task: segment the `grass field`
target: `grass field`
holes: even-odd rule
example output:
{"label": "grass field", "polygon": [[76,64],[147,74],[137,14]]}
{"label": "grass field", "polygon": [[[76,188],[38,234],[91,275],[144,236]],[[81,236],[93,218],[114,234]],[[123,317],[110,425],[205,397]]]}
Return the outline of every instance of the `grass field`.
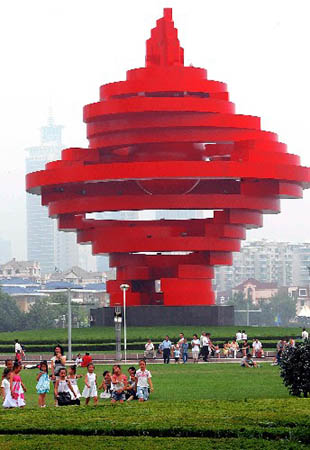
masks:
{"label": "grass field", "polygon": [[[180,332],[184,332],[185,336],[192,337],[195,332],[200,336],[201,331],[205,331],[210,332],[213,338],[233,338],[240,327],[235,326],[231,327],[212,327],[208,326],[204,327],[194,326],[170,326],[158,327],[127,327],[127,337],[129,342],[140,342],[150,338],[155,341],[162,341],[167,334],[172,339],[178,338]],[[32,330],[16,332],[0,332],[0,344],[12,343],[16,338],[25,343],[67,342],[67,329],[44,329],[42,330]],[[90,328],[81,328],[72,330],[72,341],[77,343],[106,342],[113,342],[115,338],[115,334],[114,327],[94,327]],[[249,339],[256,337],[260,338],[301,337],[302,328],[264,327],[246,327],[247,334]]]}
{"label": "grass field", "polygon": [[[142,404],[132,402],[128,404],[111,406],[109,400],[100,400],[99,406],[54,408],[51,392],[48,397],[48,408],[40,410],[37,406],[37,396],[35,392],[35,380],[36,370],[22,371],[21,375],[28,389],[26,396],[27,405],[24,410],[0,411],[0,448],[43,449],[103,448],[124,449],[187,449],[222,448],[235,449],[248,448],[299,449],[308,448],[310,437],[309,400],[290,398],[279,376],[279,368],[263,363],[259,369],[243,369],[237,364],[208,364],[194,365],[147,365],[153,376],[154,391],[149,402]],[[100,383],[102,371],[110,367],[96,366],[96,372]],[[84,385],[81,379],[80,388]]]}

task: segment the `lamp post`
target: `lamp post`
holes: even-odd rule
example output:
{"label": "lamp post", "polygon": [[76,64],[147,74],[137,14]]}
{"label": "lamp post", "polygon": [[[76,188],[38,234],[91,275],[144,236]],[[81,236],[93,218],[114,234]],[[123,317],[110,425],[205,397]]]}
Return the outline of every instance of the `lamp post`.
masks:
{"label": "lamp post", "polygon": [[122,284],[121,283],[120,288],[123,292],[123,307],[124,325],[124,352],[125,364],[127,360],[127,334],[126,315],[126,292],[129,288],[130,286],[127,284]]}
{"label": "lamp post", "polygon": [[104,292],[106,291],[98,290],[99,291],[93,290],[89,290],[81,288],[80,289],[76,288],[61,288],[59,289],[43,289],[38,292],[42,293],[40,292],[47,293],[67,293],[68,316],[68,360],[72,360],[72,306],[72,292],[87,293],[95,293]]}
{"label": "lamp post", "polygon": [[122,314],[120,305],[115,307],[114,316],[115,333],[116,349],[116,359],[117,361],[121,361],[122,357],[121,352],[121,334]]}

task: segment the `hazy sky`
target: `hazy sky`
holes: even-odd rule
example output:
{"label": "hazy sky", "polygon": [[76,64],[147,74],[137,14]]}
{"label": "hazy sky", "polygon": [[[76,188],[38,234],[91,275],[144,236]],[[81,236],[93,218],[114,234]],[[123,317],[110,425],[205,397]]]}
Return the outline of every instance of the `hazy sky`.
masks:
{"label": "hazy sky", "polygon": [[[17,0],[0,3],[1,72],[0,95],[0,184],[0,237],[11,240],[15,257],[23,259],[26,255],[26,225],[24,180],[26,147],[39,144],[39,127],[46,124],[49,105],[53,107],[56,122],[64,125],[64,146],[86,146],[85,127],[82,121],[82,106],[99,99],[99,86],[105,83],[124,79],[126,70],[144,65],[145,43],[157,18],[161,17],[163,7],[173,7],[173,16],[185,54],[185,62],[208,69],[208,78],[227,82],[231,99],[236,105],[236,113],[257,115],[262,118],[262,129],[278,132],[279,140],[288,144],[290,153],[298,153],[302,158],[302,164],[310,166],[309,140],[310,76],[309,51],[310,34],[308,1],[264,0],[193,0],[157,1],[127,0],[102,1],[56,0]],[[283,201],[281,215],[265,216],[263,229],[248,232],[248,239],[261,238],[301,241],[310,239],[309,222],[310,195],[306,190],[304,200]]]}

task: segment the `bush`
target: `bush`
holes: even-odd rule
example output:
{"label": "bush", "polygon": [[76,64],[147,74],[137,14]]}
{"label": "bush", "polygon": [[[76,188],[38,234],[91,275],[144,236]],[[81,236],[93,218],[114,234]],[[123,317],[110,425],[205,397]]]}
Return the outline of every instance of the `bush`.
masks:
{"label": "bush", "polygon": [[295,348],[288,348],[283,353],[280,365],[281,365],[281,370],[280,374],[286,387],[288,388],[291,395],[300,397],[302,395],[307,398],[310,391],[310,341],[297,344]]}

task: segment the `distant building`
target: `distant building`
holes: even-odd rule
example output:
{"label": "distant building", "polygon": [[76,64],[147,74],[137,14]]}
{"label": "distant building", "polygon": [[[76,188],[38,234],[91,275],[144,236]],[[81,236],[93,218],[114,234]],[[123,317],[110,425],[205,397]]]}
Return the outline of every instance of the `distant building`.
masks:
{"label": "distant building", "polygon": [[261,282],[252,278],[245,281],[232,289],[232,295],[240,293],[244,295],[244,298],[249,300],[253,304],[257,304],[259,300],[268,300],[274,296],[279,293],[279,288],[275,282]]}
{"label": "distant building", "polygon": [[8,261],[12,258],[12,250],[11,241],[0,238],[0,264],[2,264]]}
{"label": "distant building", "polygon": [[[76,243],[76,237],[75,233],[60,232],[57,229],[57,221],[49,218],[47,208],[42,206],[40,197],[35,195],[27,194],[26,202],[27,218],[27,258],[30,260],[35,260],[40,262],[42,273],[54,272],[55,268],[59,270],[64,270],[74,265],[78,264],[78,247]],[[50,115],[48,125],[41,127],[41,142],[39,146],[30,147],[26,149],[27,154],[26,159],[26,173],[32,172],[44,169],[46,163],[60,158],[62,146],[62,126],[53,124],[53,119]]]}
{"label": "distant building", "polygon": [[224,266],[216,268],[215,284],[218,291],[225,291],[231,289],[236,286],[251,278],[266,283],[277,283],[278,286],[301,286],[310,283],[310,278],[309,274],[310,266],[310,243],[295,244],[284,242],[272,242],[265,240],[260,241],[244,243],[240,252],[233,255],[233,266]]}
{"label": "distant building", "polygon": [[89,272],[77,266],[75,266],[63,272],[53,272],[48,278],[48,282],[56,281],[72,283],[82,285],[100,283],[105,283],[106,277],[105,272]]}
{"label": "distant building", "polygon": [[37,281],[41,279],[41,271],[39,262],[35,261],[17,261],[14,257],[12,260],[4,264],[0,264],[0,284],[2,279],[13,279],[17,278],[17,279]]}

